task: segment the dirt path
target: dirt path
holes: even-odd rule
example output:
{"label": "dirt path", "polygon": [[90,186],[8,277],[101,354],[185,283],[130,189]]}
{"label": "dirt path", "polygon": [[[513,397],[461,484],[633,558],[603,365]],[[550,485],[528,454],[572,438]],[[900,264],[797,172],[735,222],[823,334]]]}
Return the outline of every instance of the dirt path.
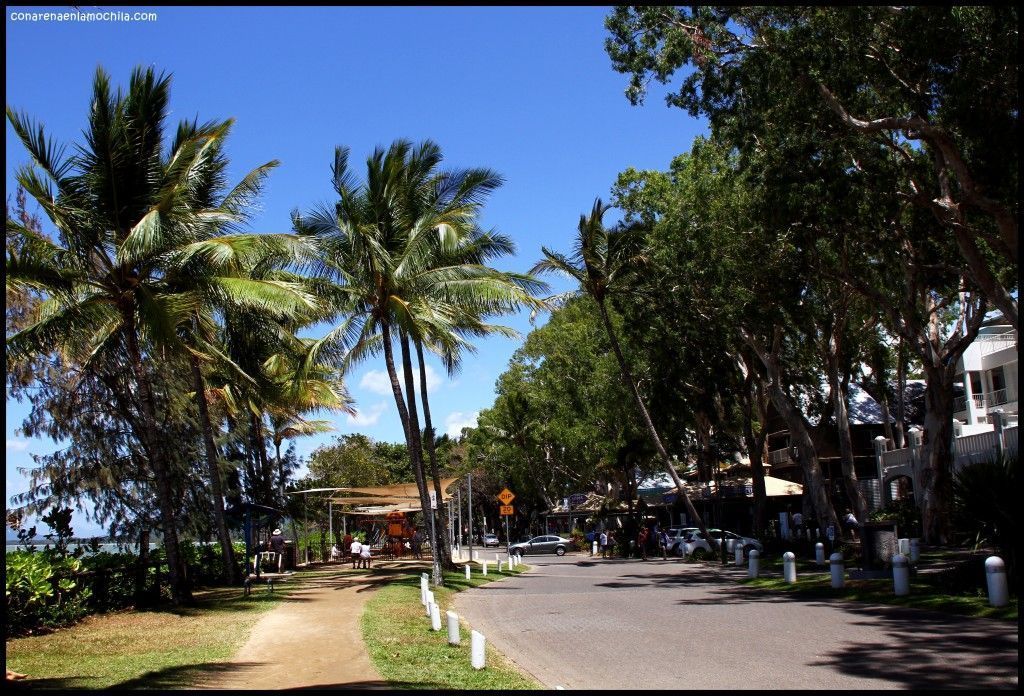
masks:
{"label": "dirt path", "polygon": [[[230,661],[230,669],[206,679],[195,688],[219,689],[361,688],[389,689],[372,665],[361,636],[360,621],[365,604],[376,589],[396,576],[427,569],[427,563],[408,561],[385,562],[377,563],[369,572],[362,570],[355,571],[346,565],[327,566],[318,570],[318,576],[304,581],[301,588],[289,590],[287,584],[278,585],[276,590],[289,592],[288,598],[259,620],[248,640]],[[265,586],[255,586],[253,592],[267,592]]]}

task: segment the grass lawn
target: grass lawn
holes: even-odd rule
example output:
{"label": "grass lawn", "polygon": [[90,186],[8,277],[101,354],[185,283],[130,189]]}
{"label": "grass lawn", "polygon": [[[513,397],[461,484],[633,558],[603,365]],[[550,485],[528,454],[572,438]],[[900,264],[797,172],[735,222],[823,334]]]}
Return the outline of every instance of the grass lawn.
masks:
{"label": "grass lawn", "polygon": [[[466,580],[463,572],[444,574],[445,587],[432,589],[441,611],[442,629],[436,632],[430,630],[430,622],[420,601],[420,577],[418,573],[391,583],[377,592],[368,602],[362,620],[363,637],[374,666],[382,676],[396,688],[425,689],[539,689],[541,685],[527,676],[488,644],[486,650],[486,669],[474,670],[470,663],[470,628],[463,622],[460,646],[448,646],[445,613],[457,592],[506,577],[509,573],[496,574],[491,563],[487,578],[478,573],[479,564],[475,564],[473,578]],[[526,566],[520,566],[510,574],[520,573]]]}
{"label": "grass lawn", "polygon": [[[787,592],[814,597],[877,603],[932,610],[964,615],[1018,621],[1018,603],[1013,596],[1008,606],[997,608],[989,606],[986,589],[951,591],[948,575],[919,573],[910,577],[910,595],[903,597],[894,596],[892,578],[854,580],[846,577],[843,589],[831,588],[831,577],[828,564],[819,567],[813,559],[797,556],[797,581],[791,584],[784,581],[781,576],[783,569],[781,553],[762,555],[760,573],[772,576],[741,580],[747,586],[766,590]],[[921,566],[940,563],[956,556],[941,549],[923,553],[919,562]],[[846,568],[848,574],[851,564],[847,559]]]}
{"label": "grass lawn", "polygon": [[25,687],[74,689],[137,688],[189,688],[196,678],[215,670],[215,664],[229,659],[246,640],[252,627],[265,612],[271,609],[295,586],[316,575],[316,571],[305,571],[296,574],[286,585],[281,585],[272,594],[262,585],[255,586],[250,597],[245,598],[240,587],[222,588],[195,593],[196,605],[188,608],[139,611],[130,610],[90,616],[78,624],[47,634],[6,640],[6,664],[9,669],[29,675],[30,679],[16,683]]}

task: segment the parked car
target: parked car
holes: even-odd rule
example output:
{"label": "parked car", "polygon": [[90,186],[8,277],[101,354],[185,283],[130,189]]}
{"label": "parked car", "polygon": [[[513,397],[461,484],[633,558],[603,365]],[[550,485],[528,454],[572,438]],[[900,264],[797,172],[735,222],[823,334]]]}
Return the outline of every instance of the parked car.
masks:
{"label": "parked car", "polygon": [[[737,544],[742,548],[745,554],[749,554],[749,551],[755,549],[762,553],[764,549],[761,542],[754,538],[742,536],[727,530],[724,532],[726,543],[726,552],[733,555]],[[716,552],[719,552],[721,541],[721,530],[712,528],[708,528],[708,532],[711,538],[708,540],[715,545]]]}
{"label": "parked car", "polygon": [[667,549],[670,554],[677,555],[682,555],[679,550],[680,545],[686,542],[686,528],[674,527],[670,527],[665,530],[668,537]]}
{"label": "parked car", "polygon": [[571,540],[555,535],[544,535],[535,537],[528,541],[514,544],[509,547],[509,553],[521,556],[523,555],[541,553],[554,553],[559,556],[564,555],[567,550],[571,547]]}
{"label": "parked car", "polygon": [[696,559],[708,555],[712,554],[712,546],[704,539],[698,527],[680,529],[677,536],[678,540],[675,544],[670,547],[675,555],[692,557]]}
{"label": "parked car", "polygon": [[481,542],[484,547],[496,547],[501,546],[498,537],[494,534],[487,533],[482,535]]}
{"label": "parked car", "polygon": [[[722,531],[717,528],[707,528],[711,539],[705,539],[698,528],[686,528],[680,531],[684,536],[684,540],[678,544],[678,548],[673,551],[677,555],[692,556],[697,559],[705,555],[720,554],[720,544]],[[735,554],[735,545],[739,543],[745,554],[754,549],[763,552],[763,546],[761,542],[754,538],[742,536],[726,530],[726,554]]]}

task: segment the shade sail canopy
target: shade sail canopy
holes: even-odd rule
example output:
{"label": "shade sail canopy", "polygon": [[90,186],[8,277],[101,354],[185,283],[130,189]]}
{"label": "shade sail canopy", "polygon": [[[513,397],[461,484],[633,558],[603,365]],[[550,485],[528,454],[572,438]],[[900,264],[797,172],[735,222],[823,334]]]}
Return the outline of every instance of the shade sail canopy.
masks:
{"label": "shade sail canopy", "polygon": [[[390,512],[417,512],[421,511],[418,487],[416,483],[403,483],[385,486],[365,487],[315,488],[289,492],[289,494],[324,493],[335,494],[328,499],[332,504],[354,506],[343,511],[345,514],[366,515],[384,515]],[[441,478],[441,503],[449,501],[453,496],[447,491],[458,478]],[[432,481],[428,486],[429,492],[434,490]]]}

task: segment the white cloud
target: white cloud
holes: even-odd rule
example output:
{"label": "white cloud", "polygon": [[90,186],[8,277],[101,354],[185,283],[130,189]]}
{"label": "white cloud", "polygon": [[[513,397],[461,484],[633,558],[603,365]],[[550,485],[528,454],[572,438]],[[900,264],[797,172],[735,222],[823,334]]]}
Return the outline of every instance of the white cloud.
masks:
{"label": "white cloud", "polygon": [[347,416],[347,424],[363,427],[372,426],[378,422],[382,414],[387,407],[387,402],[380,402],[364,410],[357,410],[357,414]]}
{"label": "white cloud", "polygon": [[477,419],[479,415],[479,410],[470,414],[465,414],[461,412],[453,412],[445,418],[445,431],[449,437],[454,438],[460,437],[462,429],[466,427],[475,427],[477,423]]}
{"label": "white cloud", "polygon": [[[386,370],[370,370],[364,374],[359,383],[360,387],[377,394],[388,396],[393,395],[390,379]],[[426,367],[426,378],[428,391],[433,392],[441,383],[441,379],[429,364]],[[414,374],[415,386],[418,392],[420,386],[420,379],[419,370],[415,369]],[[405,382],[403,373],[399,368],[399,380],[404,390]]]}
{"label": "white cloud", "polygon": [[29,444],[28,440],[19,438],[6,439],[6,450],[23,451],[27,450]]}

